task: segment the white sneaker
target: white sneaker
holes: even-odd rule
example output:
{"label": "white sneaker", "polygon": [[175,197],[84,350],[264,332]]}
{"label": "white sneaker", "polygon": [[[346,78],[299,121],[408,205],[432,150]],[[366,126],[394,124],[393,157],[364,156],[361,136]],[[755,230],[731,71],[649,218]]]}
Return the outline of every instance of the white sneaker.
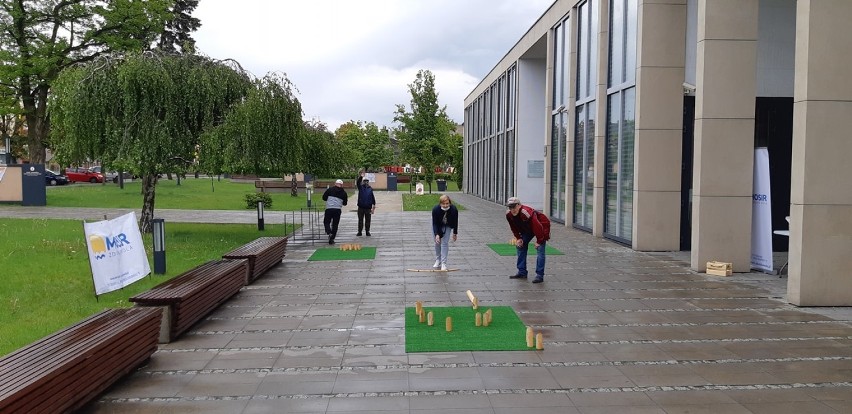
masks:
{"label": "white sneaker", "polygon": [[433,265],[433,268],[437,269],[437,268],[441,267],[441,263],[440,259],[437,259]]}
{"label": "white sneaker", "polygon": [[440,266],[440,270],[442,271],[446,271],[448,270],[446,264],[441,264]]}

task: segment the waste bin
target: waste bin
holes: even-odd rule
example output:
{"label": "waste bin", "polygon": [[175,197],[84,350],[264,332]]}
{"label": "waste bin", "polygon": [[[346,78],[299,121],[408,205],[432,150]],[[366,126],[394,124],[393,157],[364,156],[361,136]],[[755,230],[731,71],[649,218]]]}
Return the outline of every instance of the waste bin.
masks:
{"label": "waste bin", "polygon": [[397,191],[397,177],[395,173],[389,173],[387,177],[387,190],[390,191]]}
{"label": "waste bin", "polygon": [[446,180],[442,179],[438,179],[436,180],[437,184],[437,190],[440,191],[447,191],[447,185]]}

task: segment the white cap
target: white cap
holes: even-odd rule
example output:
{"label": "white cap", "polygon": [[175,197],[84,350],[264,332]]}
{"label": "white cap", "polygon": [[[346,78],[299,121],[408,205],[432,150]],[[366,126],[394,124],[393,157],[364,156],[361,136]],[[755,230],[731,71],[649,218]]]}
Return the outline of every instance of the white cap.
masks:
{"label": "white cap", "polygon": [[337,179],[335,182],[335,184],[339,184],[342,185],[343,183],[344,182],[340,179]]}
{"label": "white cap", "polygon": [[507,200],[506,205],[506,206],[511,208],[521,203],[520,199],[517,197],[511,197]]}

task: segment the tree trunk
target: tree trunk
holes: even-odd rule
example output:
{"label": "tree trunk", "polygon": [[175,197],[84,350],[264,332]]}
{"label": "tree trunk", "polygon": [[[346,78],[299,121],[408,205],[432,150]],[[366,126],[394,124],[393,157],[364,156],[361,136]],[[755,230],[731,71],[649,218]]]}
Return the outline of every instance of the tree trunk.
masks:
{"label": "tree trunk", "polygon": [[143,177],[142,189],[143,193],[143,205],[139,221],[139,225],[141,233],[152,233],[152,221],[154,217],[155,193],[155,189],[158,179],[156,174],[145,174]]}
{"label": "tree trunk", "polygon": [[298,196],[297,181],[295,172],[291,177],[292,177],[291,182],[291,196],[295,197]]}
{"label": "tree trunk", "polygon": [[[35,164],[44,164],[46,156],[45,144],[49,129],[49,124],[46,113],[46,103],[48,91],[48,87],[44,85],[39,85],[30,93],[22,94],[22,100],[27,128],[28,162]],[[29,91],[29,82],[22,82],[22,90]]]}

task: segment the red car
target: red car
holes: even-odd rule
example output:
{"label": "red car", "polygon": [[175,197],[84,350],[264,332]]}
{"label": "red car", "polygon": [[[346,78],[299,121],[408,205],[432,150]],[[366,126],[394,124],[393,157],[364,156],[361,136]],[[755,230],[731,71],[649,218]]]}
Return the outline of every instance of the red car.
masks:
{"label": "red car", "polygon": [[104,182],[104,176],[101,174],[84,168],[80,168],[70,167],[65,170],[65,175],[70,182],[81,182],[100,183]]}

